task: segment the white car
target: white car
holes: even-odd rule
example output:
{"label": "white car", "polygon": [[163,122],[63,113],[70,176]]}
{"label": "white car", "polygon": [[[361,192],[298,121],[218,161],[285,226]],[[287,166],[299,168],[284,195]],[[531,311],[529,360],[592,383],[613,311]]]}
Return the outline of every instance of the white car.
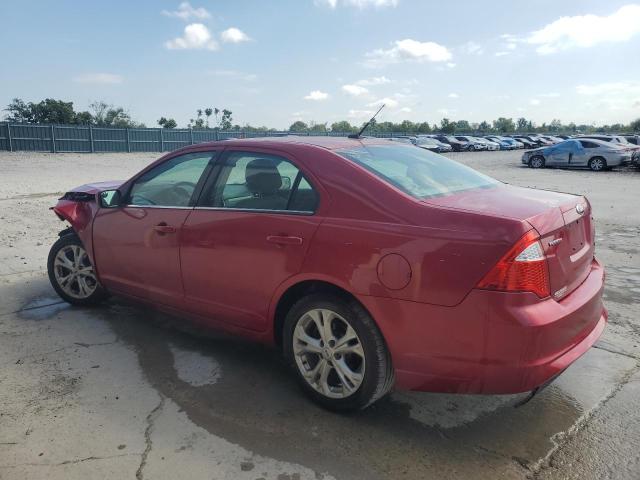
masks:
{"label": "white car", "polygon": [[580,138],[566,140],[557,144],[527,151],[523,153],[522,162],[532,168],[542,168],[548,166],[565,167],[563,168],[587,167],[594,171],[600,171],[631,163],[632,156],[630,151],[616,144],[593,139]]}

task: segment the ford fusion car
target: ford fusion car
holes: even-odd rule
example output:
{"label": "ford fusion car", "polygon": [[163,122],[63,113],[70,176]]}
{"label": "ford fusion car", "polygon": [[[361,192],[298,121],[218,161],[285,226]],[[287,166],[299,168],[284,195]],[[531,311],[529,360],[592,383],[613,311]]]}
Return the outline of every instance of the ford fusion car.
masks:
{"label": "ford fusion car", "polygon": [[363,409],[394,388],[436,392],[499,394],[532,391],[552,380],[592,346],[605,328],[607,314],[602,301],[604,269],[594,256],[594,228],[590,203],[581,196],[506,185],[445,157],[413,146],[379,139],[316,137],[284,137],[233,140],[195,145],[165,155],[128,180],[87,184],[67,192],[52,210],[69,224],[49,251],[48,270],[53,287],[65,301],[78,305],[98,304],[110,294],[121,295],[155,308],[178,314],[208,327],[280,348],[304,391],[322,406],[337,410]]}
{"label": "ford fusion car", "polygon": [[490,135],[492,136],[485,136],[484,138],[490,141],[497,143],[499,146],[500,150],[512,150],[518,148],[518,142],[511,138],[507,137],[496,136]]}
{"label": "ford fusion car", "polygon": [[614,143],[609,143],[594,139],[586,139],[580,138],[566,140],[557,144],[524,152],[522,158],[522,163],[534,168],[541,168],[547,166],[554,166],[568,168],[582,168],[587,167],[594,171],[601,171],[606,169],[629,164],[632,159],[632,154],[629,150]]}

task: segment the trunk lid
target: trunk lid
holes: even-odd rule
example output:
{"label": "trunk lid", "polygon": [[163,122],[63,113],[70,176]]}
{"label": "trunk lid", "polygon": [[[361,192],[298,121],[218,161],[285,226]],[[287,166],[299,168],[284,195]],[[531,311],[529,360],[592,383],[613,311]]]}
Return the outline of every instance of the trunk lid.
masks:
{"label": "trunk lid", "polygon": [[594,228],[590,203],[583,197],[577,195],[503,185],[494,188],[470,190],[456,194],[428,199],[424,202],[441,207],[467,211],[486,215],[489,214],[528,222],[538,233],[548,263],[551,294],[557,301],[568,295],[584,281],[589,273],[594,254]]}

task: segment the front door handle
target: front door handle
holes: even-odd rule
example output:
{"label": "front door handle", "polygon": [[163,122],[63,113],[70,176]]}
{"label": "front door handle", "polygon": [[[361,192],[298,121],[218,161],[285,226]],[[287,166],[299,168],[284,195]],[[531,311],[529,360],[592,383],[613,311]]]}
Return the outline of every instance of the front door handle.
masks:
{"label": "front door handle", "polygon": [[172,226],[168,225],[164,222],[162,222],[159,224],[154,226],[153,229],[160,234],[164,235],[165,234],[172,234],[176,232],[176,228]]}
{"label": "front door handle", "polygon": [[303,245],[303,238],[294,236],[278,235],[270,235],[266,237],[267,242],[273,243],[279,245]]}

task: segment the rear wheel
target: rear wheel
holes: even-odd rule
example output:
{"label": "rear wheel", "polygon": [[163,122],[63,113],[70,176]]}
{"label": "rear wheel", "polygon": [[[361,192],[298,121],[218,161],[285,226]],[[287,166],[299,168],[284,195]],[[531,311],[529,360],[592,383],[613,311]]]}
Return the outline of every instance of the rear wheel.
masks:
{"label": "rear wheel", "polygon": [[48,276],[53,287],[61,298],[67,302],[76,305],[95,305],[107,297],[106,293],[98,281],[87,253],[79,238],[74,234],[69,234],[58,239],[51,248],[48,258]]}
{"label": "rear wheel", "polygon": [[531,168],[543,168],[545,165],[545,161],[543,157],[542,156],[536,155],[531,158],[528,163]]}
{"label": "rear wheel", "polygon": [[606,160],[602,157],[595,157],[591,159],[590,159],[588,164],[589,168],[593,171],[601,171],[606,169],[607,167]]}
{"label": "rear wheel", "polygon": [[316,402],[326,408],[338,411],[355,410],[365,408],[388,393],[393,386],[394,375],[390,356],[380,332],[369,314],[355,300],[348,300],[336,295],[319,293],[304,297],[291,308],[285,320],[283,345],[287,359],[293,368],[304,391]]}

